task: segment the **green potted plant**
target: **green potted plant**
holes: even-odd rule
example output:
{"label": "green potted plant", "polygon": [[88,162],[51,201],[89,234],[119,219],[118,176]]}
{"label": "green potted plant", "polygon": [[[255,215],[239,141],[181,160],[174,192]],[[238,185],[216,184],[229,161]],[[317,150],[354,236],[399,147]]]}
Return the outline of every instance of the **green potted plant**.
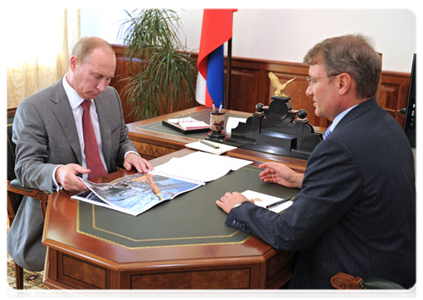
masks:
{"label": "green potted plant", "polygon": [[123,39],[128,51],[129,63],[132,66],[132,62],[137,62],[141,70],[131,67],[133,71],[131,75],[123,80],[127,81],[123,90],[125,97],[132,108],[131,112],[137,120],[149,118],[177,110],[194,101],[195,95],[195,82],[197,73],[196,62],[192,55],[181,42],[178,35],[180,19],[175,11],[167,9],[142,9],[131,12],[126,12],[129,18],[121,24],[121,28],[124,32]]}

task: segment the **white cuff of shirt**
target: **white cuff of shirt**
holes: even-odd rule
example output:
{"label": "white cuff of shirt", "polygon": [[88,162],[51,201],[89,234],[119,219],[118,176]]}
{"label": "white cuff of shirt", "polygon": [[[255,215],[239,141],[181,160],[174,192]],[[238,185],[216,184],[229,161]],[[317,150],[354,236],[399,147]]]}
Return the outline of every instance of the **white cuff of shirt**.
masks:
{"label": "white cuff of shirt", "polygon": [[58,191],[62,190],[62,186],[58,183],[57,182],[55,177],[57,169],[61,166],[63,165],[57,165],[52,174],[53,188],[53,190]]}
{"label": "white cuff of shirt", "polygon": [[137,152],[133,151],[129,151],[125,153],[124,158],[125,160],[126,158],[126,156],[131,153],[133,153],[139,156],[141,155]]}

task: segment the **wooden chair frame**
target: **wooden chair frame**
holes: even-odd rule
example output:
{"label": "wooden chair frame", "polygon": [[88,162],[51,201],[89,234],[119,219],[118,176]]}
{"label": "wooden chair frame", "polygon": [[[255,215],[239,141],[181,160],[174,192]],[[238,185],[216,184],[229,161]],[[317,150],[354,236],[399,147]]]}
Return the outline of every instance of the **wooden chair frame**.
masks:
{"label": "wooden chair frame", "polygon": [[334,288],[339,289],[405,289],[400,285],[387,279],[379,278],[370,278],[364,279],[358,276],[354,276],[344,273],[340,272],[335,275],[331,277],[331,283]]}

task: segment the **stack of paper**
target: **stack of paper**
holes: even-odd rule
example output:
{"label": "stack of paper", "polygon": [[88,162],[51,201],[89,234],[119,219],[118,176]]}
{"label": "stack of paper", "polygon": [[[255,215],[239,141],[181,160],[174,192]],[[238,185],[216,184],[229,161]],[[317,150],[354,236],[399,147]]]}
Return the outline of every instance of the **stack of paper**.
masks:
{"label": "stack of paper", "polygon": [[220,143],[205,141],[209,144],[205,144],[200,141],[195,142],[191,143],[185,145],[186,147],[202,151],[220,155],[226,152],[238,148],[236,147]]}
{"label": "stack of paper", "polygon": [[197,120],[193,118],[189,117],[185,117],[187,118],[171,119],[166,120],[171,123],[176,124],[182,127],[183,129],[188,130],[203,129],[207,129],[211,126],[203,121]]}

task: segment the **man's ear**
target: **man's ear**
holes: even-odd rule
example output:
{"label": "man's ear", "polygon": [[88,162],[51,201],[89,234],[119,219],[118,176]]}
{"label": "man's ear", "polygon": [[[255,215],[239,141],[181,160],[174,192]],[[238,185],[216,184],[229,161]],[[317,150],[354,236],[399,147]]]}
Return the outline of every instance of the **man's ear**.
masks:
{"label": "man's ear", "polygon": [[78,65],[79,59],[75,56],[74,55],[72,56],[71,57],[69,61],[69,67],[71,71],[74,71],[76,67],[77,63]]}
{"label": "man's ear", "polygon": [[339,93],[342,95],[346,94],[349,90],[351,87],[352,83],[352,79],[350,75],[346,73],[341,73],[338,78],[338,83]]}

